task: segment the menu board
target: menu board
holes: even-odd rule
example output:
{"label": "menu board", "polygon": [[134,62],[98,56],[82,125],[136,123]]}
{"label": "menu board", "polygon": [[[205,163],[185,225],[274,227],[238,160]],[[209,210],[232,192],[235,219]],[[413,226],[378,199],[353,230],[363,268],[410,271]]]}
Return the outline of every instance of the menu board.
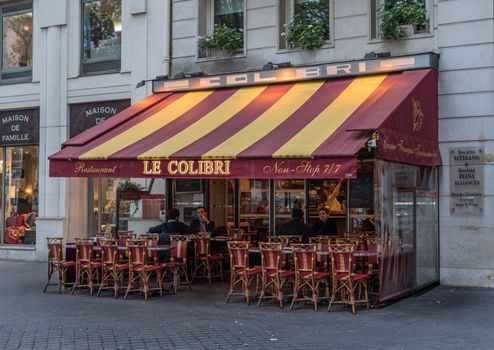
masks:
{"label": "menu board", "polygon": [[373,208],[373,172],[359,172],[357,178],[350,180],[350,208]]}
{"label": "menu board", "polygon": [[200,192],[202,191],[201,180],[199,179],[179,179],[175,180],[175,193],[195,193]]}

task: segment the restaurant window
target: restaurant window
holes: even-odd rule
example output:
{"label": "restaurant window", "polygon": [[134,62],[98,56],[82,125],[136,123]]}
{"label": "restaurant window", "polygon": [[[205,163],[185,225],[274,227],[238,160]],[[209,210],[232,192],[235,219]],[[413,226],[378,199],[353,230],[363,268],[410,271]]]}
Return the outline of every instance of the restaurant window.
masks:
{"label": "restaurant window", "polygon": [[121,34],[122,30],[121,7],[121,0],[82,0],[82,73],[87,74],[97,72],[101,73],[106,72],[119,71],[121,64]]}
{"label": "restaurant window", "polygon": [[332,27],[332,0],[279,0],[279,42],[278,40],[279,49],[285,49],[290,48],[287,39],[290,28],[290,24],[295,19],[299,20],[300,25],[308,28],[315,24],[311,22],[317,22],[322,25],[324,32],[324,38],[328,44],[330,42],[332,35],[330,28]]}
{"label": "restaurant window", "polygon": [[17,2],[0,3],[0,10],[2,22],[2,29],[1,79],[2,83],[16,82],[28,80],[31,76],[32,72],[32,56],[33,22],[32,1],[15,1]]}
{"label": "restaurant window", "polygon": [[311,226],[319,220],[319,209],[324,208],[329,209],[329,220],[336,224],[339,234],[346,232],[347,212],[347,186],[348,182],[346,180],[330,179],[310,179],[308,182],[308,189],[307,222]]}
{"label": "restaurant window", "polygon": [[180,219],[186,224],[189,225],[196,217],[197,206],[205,206],[205,198],[204,193],[205,181],[198,179],[177,179],[171,181],[172,189],[173,193],[172,208],[177,208],[181,215]]}
{"label": "restaurant window", "polygon": [[430,16],[432,9],[432,4],[431,0],[370,0],[370,39],[378,39],[381,37],[379,28],[380,26],[379,13],[380,9],[386,6],[393,6],[397,2],[403,2],[416,4],[418,6],[424,8],[427,12],[426,17],[429,22],[429,26],[410,26],[410,28],[405,29],[407,36],[412,35],[426,33],[430,32],[431,25],[430,21],[433,16]]}
{"label": "restaurant window", "polygon": [[256,231],[261,237],[267,235],[269,231],[270,203],[270,189],[269,180],[255,179],[241,179],[239,182],[239,227],[248,231]]}
{"label": "restaurant window", "polygon": [[305,211],[305,180],[300,179],[298,180],[274,180],[274,196],[275,232],[277,232],[280,226],[291,220],[292,209],[301,209]]}
{"label": "restaurant window", "polygon": [[235,50],[228,52],[224,52],[227,50],[202,48],[199,43],[199,57],[220,56],[243,53],[245,38],[244,31],[245,27],[244,20],[244,16],[245,0],[207,0],[203,1],[199,0],[199,41],[204,40],[212,40],[216,33],[215,28],[222,27],[227,27],[235,29],[235,33],[218,33],[222,36],[217,39],[219,43],[234,40],[233,36],[237,35],[241,38],[241,42]]}
{"label": "restaurant window", "polygon": [[89,218],[89,225],[92,236],[103,233],[109,233],[114,231],[114,227],[116,227],[116,190],[118,183],[123,180],[117,179],[111,179],[89,178],[90,203],[89,207],[91,211]]}

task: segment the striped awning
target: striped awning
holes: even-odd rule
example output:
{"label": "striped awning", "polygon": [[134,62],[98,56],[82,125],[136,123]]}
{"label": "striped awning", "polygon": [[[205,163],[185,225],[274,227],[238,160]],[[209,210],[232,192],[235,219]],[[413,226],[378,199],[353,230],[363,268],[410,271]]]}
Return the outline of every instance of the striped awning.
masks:
{"label": "striped awning", "polygon": [[352,78],[314,81],[198,91],[155,94],[132,106],[104,122],[66,141],[61,151],[50,157],[50,176],[158,177],[235,178],[336,178],[356,176],[356,154],[376,131],[380,137],[378,154],[383,158],[421,165],[437,165],[440,160],[437,145],[437,76],[434,70],[417,70],[399,73],[365,76]]}

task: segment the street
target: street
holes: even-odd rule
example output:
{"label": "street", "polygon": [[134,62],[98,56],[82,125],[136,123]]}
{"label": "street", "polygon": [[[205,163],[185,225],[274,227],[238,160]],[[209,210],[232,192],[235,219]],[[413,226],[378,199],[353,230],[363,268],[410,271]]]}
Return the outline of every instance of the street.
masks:
{"label": "street", "polygon": [[494,289],[461,288],[441,286],[420,295],[411,297],[380,309],[359,308],[356,316],[352,315],[349,308],[335,306],[330,314],[326,312],[326,304],[321,305],[319,312],[314,312],[310,305],[298,304],[294,311],[282,310],[269,301],[259,308],[253,302],[249,307],[239,298],[233,298],[231,304],[224,304],[228,285],[217,282],[211,288],[204,282],[195,283],[192,290],[183,285],[177,295],[153,296],[146,302],[138,295],[131,296],[126,302],[122,297],[116,300],[109,293],[91,297],[84,289],[71,296],[68,291],[59,296],[56,287],[52,287],[44,295],[42,291],[46,278],[46,263],[0,261],[0,349],[234,349],[240,348],[303,349],[492,349],[494,342]]}

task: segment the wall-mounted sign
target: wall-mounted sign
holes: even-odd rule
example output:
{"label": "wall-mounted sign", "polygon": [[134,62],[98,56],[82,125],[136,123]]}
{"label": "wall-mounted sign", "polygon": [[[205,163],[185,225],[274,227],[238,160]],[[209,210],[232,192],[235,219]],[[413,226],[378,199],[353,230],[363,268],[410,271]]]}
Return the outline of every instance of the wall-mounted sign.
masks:
{"label": "wall-mounted sign", "polygon": [[39,144],[39,109],[28,109],[24,110],[0,111],[0,144],[3,145]]}
{"label": "wall-mounted sign", "polygon": [[130,100],[118,100],[116,101],[108,101],[92,103],[74,104],[70,105],[70,138],[98,124],[111,117],[130,106]]}
{"label": "wall-mounted sign", "polygon": [[391,57],[379,59],[341,62],[320,65],[295,67],[263,71],[252,71],[221,75],[204,76],[185,79],[158,81],[153,81],[153,92],[163,92],[208,89],[237,86],[271,84],[285,82],[323,79],[346,76],[353,76],[370,74],[394,72],[413,69],[424,69],[428,68],[437,69],[438,56],[434,54],[425,54],[410,56]]}
{"label": "wall-mounted sign", "polygon": [[450,215],[483,215],[484,209],[484,147],[459,147],[449,149],[449,155],[450,165],[449,169],[450,175]]}

